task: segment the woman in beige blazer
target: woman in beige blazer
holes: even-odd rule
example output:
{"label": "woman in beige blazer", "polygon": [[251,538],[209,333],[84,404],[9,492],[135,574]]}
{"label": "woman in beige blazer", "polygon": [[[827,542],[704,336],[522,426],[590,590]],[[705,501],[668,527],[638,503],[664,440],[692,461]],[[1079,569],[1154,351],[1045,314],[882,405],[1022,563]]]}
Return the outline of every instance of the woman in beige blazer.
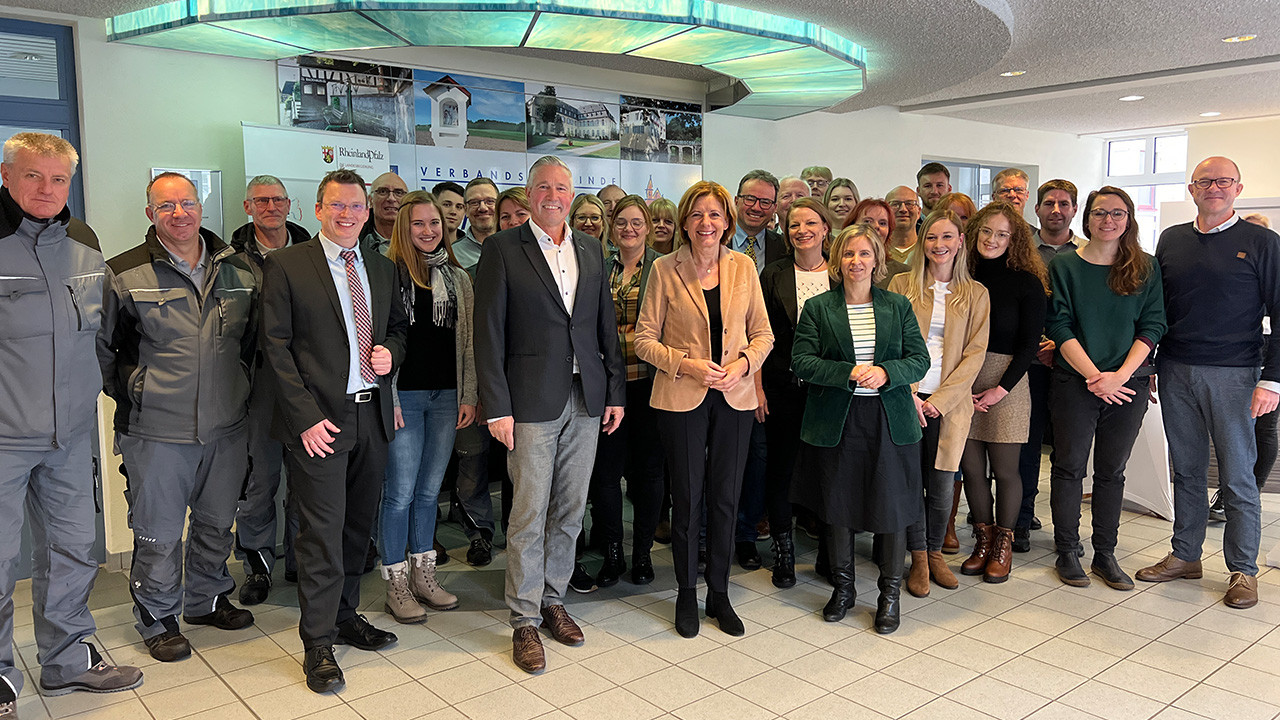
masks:
{"label": "woman in beige blazer", "polygon": [[707,527],[706,616],[717,619],[722,632],[742,636],[745,628],[730,606],[727,589],[738,504],[752,419],[757,403],[753,377],[774,344],[755,265],[751,259],[726,247],[734,234],[733,202],[728,192],[715,182],[701,181],[687,190],[678,205],[676,251],[654,261],[636,328],[635,341],[637,355],[657,369],[651,397],[668,462],[672,486],[672,546],[678,589],[675,625],[682,637],[694,637],[699,629],[697,601],[698,547],[705,491]]}
{"label": "woman in beige blazer", "polygon": [[916,387],[915,401],[924,436],[921,446],[925,501],[923,514],[908,528],[907,547],[911,551],[912,565],[907,584],[908,591],[919,598],[929,595],[929,580],[949,590],[959,586],[941,551],[952,504],[955,478],[967,439],[973,411],[972,385],[983,364],[988,342],[990,302],[986,288],[971,278],[960,219],[947,208],[931,213],[920,226],[918,247],[922,249],[911,257],[909,272],[902,273],[891,279],[888,290],[905,295],[910,300],[931,357],[931,368]]}

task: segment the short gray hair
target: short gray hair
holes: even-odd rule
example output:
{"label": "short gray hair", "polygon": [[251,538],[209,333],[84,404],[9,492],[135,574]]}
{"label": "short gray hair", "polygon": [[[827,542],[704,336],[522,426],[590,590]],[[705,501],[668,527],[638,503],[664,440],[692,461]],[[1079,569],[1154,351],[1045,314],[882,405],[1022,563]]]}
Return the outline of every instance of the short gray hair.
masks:
{"label": "short gray hair", "polygon": [[10,137],[3,145],[3,163],[8,164],[15,163],[19,150],[25,150],[41,157],[56,157],[67,160],[70,164],[73,175],[78,165],[79,156],[75,148],[66,140],[58,136],[37,132],[20,132]]}
{"label": "short gray hair", "polygon": [[282,181],[273,175],[263,174],[256,176],[249,180],[246,186],[246,199],[248,199],[248,193],[253,187],[262,186],[279,186],[287,193],[287,189]]}
{"label": "short gray hair", "polygon": [[531,165],[526,181],[526,191],[531,190],[533,178],[537,171],[543,167],[552,166],[562,168],[565,172],[569,174],[572,183],[573,174],[571,169],[560,158],[550,155],[545,155],[540,157]]}
{"label": "short gray hair", "polygon": [[1015,177],[1021,179],[1025,182],[1030,183],[1030,178],[1026,172],[1018,168],[1011,167],[1000,171],[991,179],[991,187],[996,187],[1003,180],[1010,177]]}

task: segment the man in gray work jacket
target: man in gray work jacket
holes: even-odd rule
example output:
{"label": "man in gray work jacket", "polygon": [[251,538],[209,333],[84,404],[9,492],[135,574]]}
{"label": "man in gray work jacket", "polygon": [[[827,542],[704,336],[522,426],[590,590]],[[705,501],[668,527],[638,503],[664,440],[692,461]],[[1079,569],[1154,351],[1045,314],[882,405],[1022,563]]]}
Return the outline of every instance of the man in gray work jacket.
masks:
{"label": "man in gray work jacket", "polygon": [[100,321],[104,266],[96,235],[87,225],[71,217],[66,202],[79,155],[66,140],[39,132],[18,133],[4,143],[0,195],[0,373],[0,717],[16,717],[16,697],[23,687],[23,673],[14,663],[14,598],[24,507],[34,542],[32,588],[35,637],[41,669],[40,690],[50,696],[75,691],[112,692],[137,686],[143,679],[137,667],[107,665],[90,640],[96,629],[86,603],[98,570],[91,554],[96,532],[91,450],[99,377],[92,371],[94,333]]}
{"label": "man in gray work jacket", "polygon": [[[135,539],[130,581],[137,627],[154,659],[170,662],[189,656],[191,647],[176,623],[180,608],[187,623],[237,630],[254,622],[251,612],[233,607],[227,596],[235,587],[225,564],[232,548],[231,528],[247,470],[247,403],[256,344],[257,285],[250,266],[212,232],[200,228],[201,206],[193,183],[178,173],[162,173],[148,184],[146,214],[153,223],[142,244],[109,261],[98,350],[106,391],[117,403],[115,417],[116,443],[124,457],[129,483],[130,517]],[[191,510],[184,564],[183,529],[187,507]]]}

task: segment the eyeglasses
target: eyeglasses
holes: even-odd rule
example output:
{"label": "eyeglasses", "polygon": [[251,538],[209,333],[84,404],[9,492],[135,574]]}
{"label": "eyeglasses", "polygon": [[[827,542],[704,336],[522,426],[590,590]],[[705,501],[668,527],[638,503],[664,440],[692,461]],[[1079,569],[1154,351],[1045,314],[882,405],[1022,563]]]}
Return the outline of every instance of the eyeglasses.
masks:
{"label": "eyeglasses", "polygon": [[1124,209],[1116,209],[1109,211],[1102,209],[1096,209],[1089,212],[1090,217],[1096,220],[1101,221],[1105,219],[1108,215],[1114,220],[1118,221],[1123,220],[1129,215],[1128,211]]}
{"label": "eyeglasses", "polygon": [[463,203],[469,208],[474,209],[483,206],[490,208],[496,207],[496,198],[480,198],[476,199],[467,200]]}
{"label": "eyeglasses", "polygon": [[399,199],[403,198],[407,193],[407,191],[403,189],[396,189],[381,187],[372,191],[372,195],[380,199],[385,199],[390,196]]}
{"label": "eyeglasses", "polygon": [[745,205],[754,205],[763,210],[768,210],[772,208],[776,205],[776,200],[761,198],[751,195],[737,195],[737,199],[741,201]]}
{"label": "eyeglasses", "polygon": [[198,214],[201,206],[200,201],[190,200],[184,200],[179,203],[167,202],[152,206],[155,211],[161,214],[172,214],[180,205],[184,212],[190,214]]}
{"label": "eyeglasses", "polygon": [[1011,239],[1012,235],[1009,231],[996,231],[986,226],[984,226],[979,229],[979,234],[983,236],[993,236],[1000,240],[1006,241]]}
{"label": "eyeglasses", "polygon": [[918,201],[898,200],[894,200],[887,203],[892,209],[900,209],[910,207],[918,207]]}
{"label": "eyeglasses", "polygon": [[366,211],[369,206],[359,203],[353,204],[337,203],[324,203],[324,207],[328,208],[333,214],[341,214],[348,210],[356,214],[360,214]]}
{"label": "eyeglasses", "polygon": [[1194,180],[1190,183],[1200,189],[1207,189],[1214,185],[1220,189],[1227,189],[1239,181],[1237,179],[1228,177],[1221,177],[1217,178],[1203,178]]}
{"label": "eyeglasses", "polygon": [[998,189],[995,193],[996,195],[1005,196],[1017,196],[1024,197],[1028,195],[1028,189],[1025,187],[1005,187]]}
{"label": "eyeglasses", "polygon": [[573,221],[581,223],[590,223],[597,224],[602,222],[603,218],[600,214],[577,214],[573,216]]}
{"label": "eyeglasses", "polygon": [[257,197],[251,198],[252,203],[259,209],[266,209],[273,204],[281,206],[290,204],[290,197],[274,196],[272,197]]}
{"label": "eyeglasses", "polygon": [[629,221],[623,218],[618,218],[613,222],[614,227],[620,230],[629,226],[638,231],[642,231],[646,229],[646,222],[640,218],[636,218]]}

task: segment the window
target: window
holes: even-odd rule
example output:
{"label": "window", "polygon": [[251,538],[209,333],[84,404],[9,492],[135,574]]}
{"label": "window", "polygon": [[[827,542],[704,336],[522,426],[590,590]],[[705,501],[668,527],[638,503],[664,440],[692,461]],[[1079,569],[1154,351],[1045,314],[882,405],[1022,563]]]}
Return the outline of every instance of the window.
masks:
{"label": "window", "polygon": [[1106,145],[1106,184],[1120,187],[1128,193],[1135,203],[1135,220],[1138,226],[1140,243],[1145,251],[1153,253],[1162,228],[1159,209],[1161,203],[1182,201],[1186,199],[1187,136],[1183,132],[1111,139]]}
{"label": "window", "polygon": [[[946,166],[951,172],[951,183],[953,192],[963,193],[972,199],[977,207],[981,208],[992,201],[991,181],[999,172],[1009,167],[1009,164],[989,164],[981,162],[948,160],[937,158],[922,158],[921,166],[930,162],[938,162]],[[1016,165],[1027,172],[1030,179],[1029,186],[1031,197],[1027,204],[1027,211],[1029,214],[1035,203],[1035,192],[1038,185],[1038,166]]]}

